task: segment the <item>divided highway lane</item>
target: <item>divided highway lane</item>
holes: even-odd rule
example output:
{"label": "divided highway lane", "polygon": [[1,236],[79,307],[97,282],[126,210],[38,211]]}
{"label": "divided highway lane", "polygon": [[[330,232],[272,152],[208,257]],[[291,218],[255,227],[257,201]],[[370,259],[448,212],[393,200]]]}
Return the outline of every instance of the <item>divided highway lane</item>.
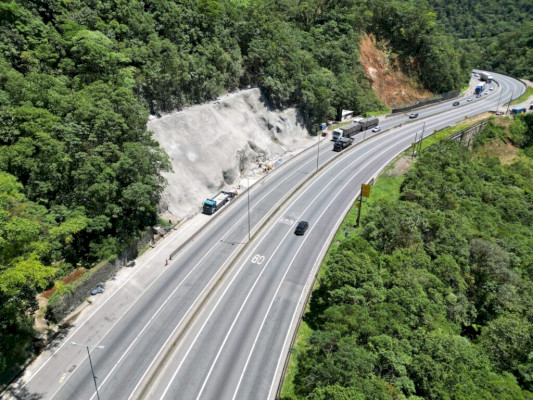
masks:
{"label": "divided highway lane", "polygon": [[[325,232],[332,232],[359,191],[360,184],[366,182],[403,149],[408,148],[414,134],[421,130],[420,123],[404,129],[385,140],[377,140],[363,151],[355,151],[348,157],[341,159],[315,179],[300,192],[269,226],[264,235],[258,238],[258,244],[244,256],[229,281],[205,307],[205,311],[174,354],[172,360],[161,373],[147,397],[151,398],[218,399],[265,399],[274,397],[282,364],[285,357],[295,318],[301,310],[316,264],[329,239]],[[426,133],[463,120],[462,116],[453,110],[426,122]],[[293,233],[296,222],[301,219],[310,221],[311,227],[304,238],[295,237]],[[484,105],[468,108],[471,115],[482,112]]]}
{"label": "divided highway lane", "polygon": [[[191,315],[191,307],[199,303],[198,299],[208,285],[218,279],[217,273],[247,238],[246,202],[244,197],[237,200],[212,224],[180,253],[166,268],[162,267],[164,260],[173,249],[171,240],[161,243],[128,281],[95,312],[87,322],[75,327],[63,343],[48,360],[27,379],[21,393],[26,394],[35,393],[44,398],[91,398],[95,394],[85,349],[64,345],[72,341],[93,345],[105,345],[105,351],[94,350],[92,356],[101,392],[106,397],[127,398],[137,382],[148,376],[146,372],[155,365],[154,360],[175,333],[176,327],[182,326],[185,318]],[[252,188],[250,195],[252,207],[252,229],[258,226],[258,221],[270,213],[274,206],[316,169],[316,153],[311,150],[297,157],[287,165],[276,170],[261,183]],[[320,165],[338,155],[330,151],[331,141],[321,145]],[[395,123],[405,122],[407,118],[395,117]],[[384,133],[379,139],[389,136]],[[424,110],[430,113],[431,107]]]}

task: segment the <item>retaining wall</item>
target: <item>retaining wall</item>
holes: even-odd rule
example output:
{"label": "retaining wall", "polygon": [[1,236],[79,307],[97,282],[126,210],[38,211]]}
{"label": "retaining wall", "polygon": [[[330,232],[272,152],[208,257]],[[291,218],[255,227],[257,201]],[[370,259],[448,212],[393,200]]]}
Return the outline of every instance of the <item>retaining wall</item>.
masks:
{"label": "retaining wall", "polygon": [[46,311],[46,319],[51,322],[57,323],[67,316],[72,310],[82,303],[85,299],[91,295],[91,291],[96,288],[99,283],[104,282],[112,278],[120,268],[124,266],[129,262],[137,257],[139,250],[153,242],[153,235],[151,229],[147,231],[127,249],[120,253],[115,260],[101,263],[90,270],[78,281],[75,287],[71,292],[60,295],[53,295]]}
{"label": "retaining wall", "polygon": [[458,97],[461,91],[457,90],[442,94],[435,98],[424,100],[419,101],[415,104],[400,108],[393,109],[391,114],[395,114],[405,112],[427,105],[446,101],[453,98]]}

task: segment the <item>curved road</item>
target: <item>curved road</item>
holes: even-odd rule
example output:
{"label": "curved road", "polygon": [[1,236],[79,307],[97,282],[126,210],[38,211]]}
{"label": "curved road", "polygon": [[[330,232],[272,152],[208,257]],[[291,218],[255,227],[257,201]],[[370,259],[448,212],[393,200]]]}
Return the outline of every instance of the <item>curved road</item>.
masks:
{"label": "curved road", "polygon": [[[174,233],[155,249],[139,259],[134,273],[108,298],[94,304],[92,314],[86,321],[72,327],[64,339],[23,378],[17,389],[17,398],[96,399],[95,388],[85,348],[69,344],[74,342],[106,348],[90,350],[101,399],[158,398],[175,399],[265,399],[274,397],[294,329],[320,260],[339,223],[359,192],[360,184],[367,182],[424,131],[426,136],[436,130],[492,109],[523,92],[524,86],[514,79],[494,73],[498,86],[490,95],[456,107],[451,106],[452,101],[419,110],[419,117],[413,121],[400,114],[380,124],[385,132],[360,134],[356,138],[358,145],[339,153],[331,152],[332,143],[325,141],[320,145],[319,174],[314,174],[317,168],[316,148],[303,153],[272,173],[250,190],[252,241],[248,244],[247,196],[240,197],[218,215],[213,223],[189,244],[165,267],[160,267],[176,245]],[[299,219],[310,221],[310,228],[304,237],[297,237],[292,234]]]}

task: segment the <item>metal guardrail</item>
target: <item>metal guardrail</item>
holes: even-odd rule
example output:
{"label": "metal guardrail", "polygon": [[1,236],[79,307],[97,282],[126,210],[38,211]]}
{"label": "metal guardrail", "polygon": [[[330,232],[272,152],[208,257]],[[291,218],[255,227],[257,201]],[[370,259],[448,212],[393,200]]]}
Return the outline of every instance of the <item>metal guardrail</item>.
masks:
{"label": "metal guardrail", "polygon": [[406,107],[398,108],[392,110],[392,114],[395,114],[409,111],[420,107],[449,100],[456,97],[460,94],[460,90],[454,90],[456,91],[447,92],[437,97],[430,99],[418,101],[417,103]]}

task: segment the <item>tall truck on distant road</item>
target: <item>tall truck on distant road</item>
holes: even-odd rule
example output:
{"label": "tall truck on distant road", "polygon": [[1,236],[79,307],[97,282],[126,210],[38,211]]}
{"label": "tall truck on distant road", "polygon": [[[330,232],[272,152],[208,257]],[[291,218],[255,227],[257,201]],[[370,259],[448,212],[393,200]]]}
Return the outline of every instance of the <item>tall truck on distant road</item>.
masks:
{"label": "tall truck on distant road", "polygon": [[491,83],[493,78],[494,77],[490,74],[484,72],[480,72],[480,79],[486,81],[487,83]]}
{"label": "tall truck on distant road", "polygon": [[213,197],[204,201],[203,208],[203,213],[209,215],[213,214],[215,212],[233,198],[237,194],[230,192],[225,191],[221,191]]}
{"label": "tall truck on distant road", "polygon": [[358,121],[357,123],[352,123],[341,128],[335,129],[333,132],[333,141],[337,141],[341,138],[346,138],[354,136],[356,134],[361,131],[361,127]]}
{"label": "tall truck on distant road", "polygon": [[485,82],[481,82],[476,86],[475,90],[475,94],[481,94],[485,90],[486,84]]}
{"label": "tall truck on distant road", "polygon": [[333,132],[333,136],[332,140],[336,142],[341,138],[350,138],[354,136],[358,133],[362,131],[366,130],[378,125],[379,121],[378,117],[371,117],[369,118],[360,120],[360,121],[352,123],[341,128],[335,129]]}
{"label": "tall truck on distant road", "polygon": [[378,126],[379,122],[379,119],[376,117],[369,117],[359,122],[362,131],[373,128],[373,127]]}

